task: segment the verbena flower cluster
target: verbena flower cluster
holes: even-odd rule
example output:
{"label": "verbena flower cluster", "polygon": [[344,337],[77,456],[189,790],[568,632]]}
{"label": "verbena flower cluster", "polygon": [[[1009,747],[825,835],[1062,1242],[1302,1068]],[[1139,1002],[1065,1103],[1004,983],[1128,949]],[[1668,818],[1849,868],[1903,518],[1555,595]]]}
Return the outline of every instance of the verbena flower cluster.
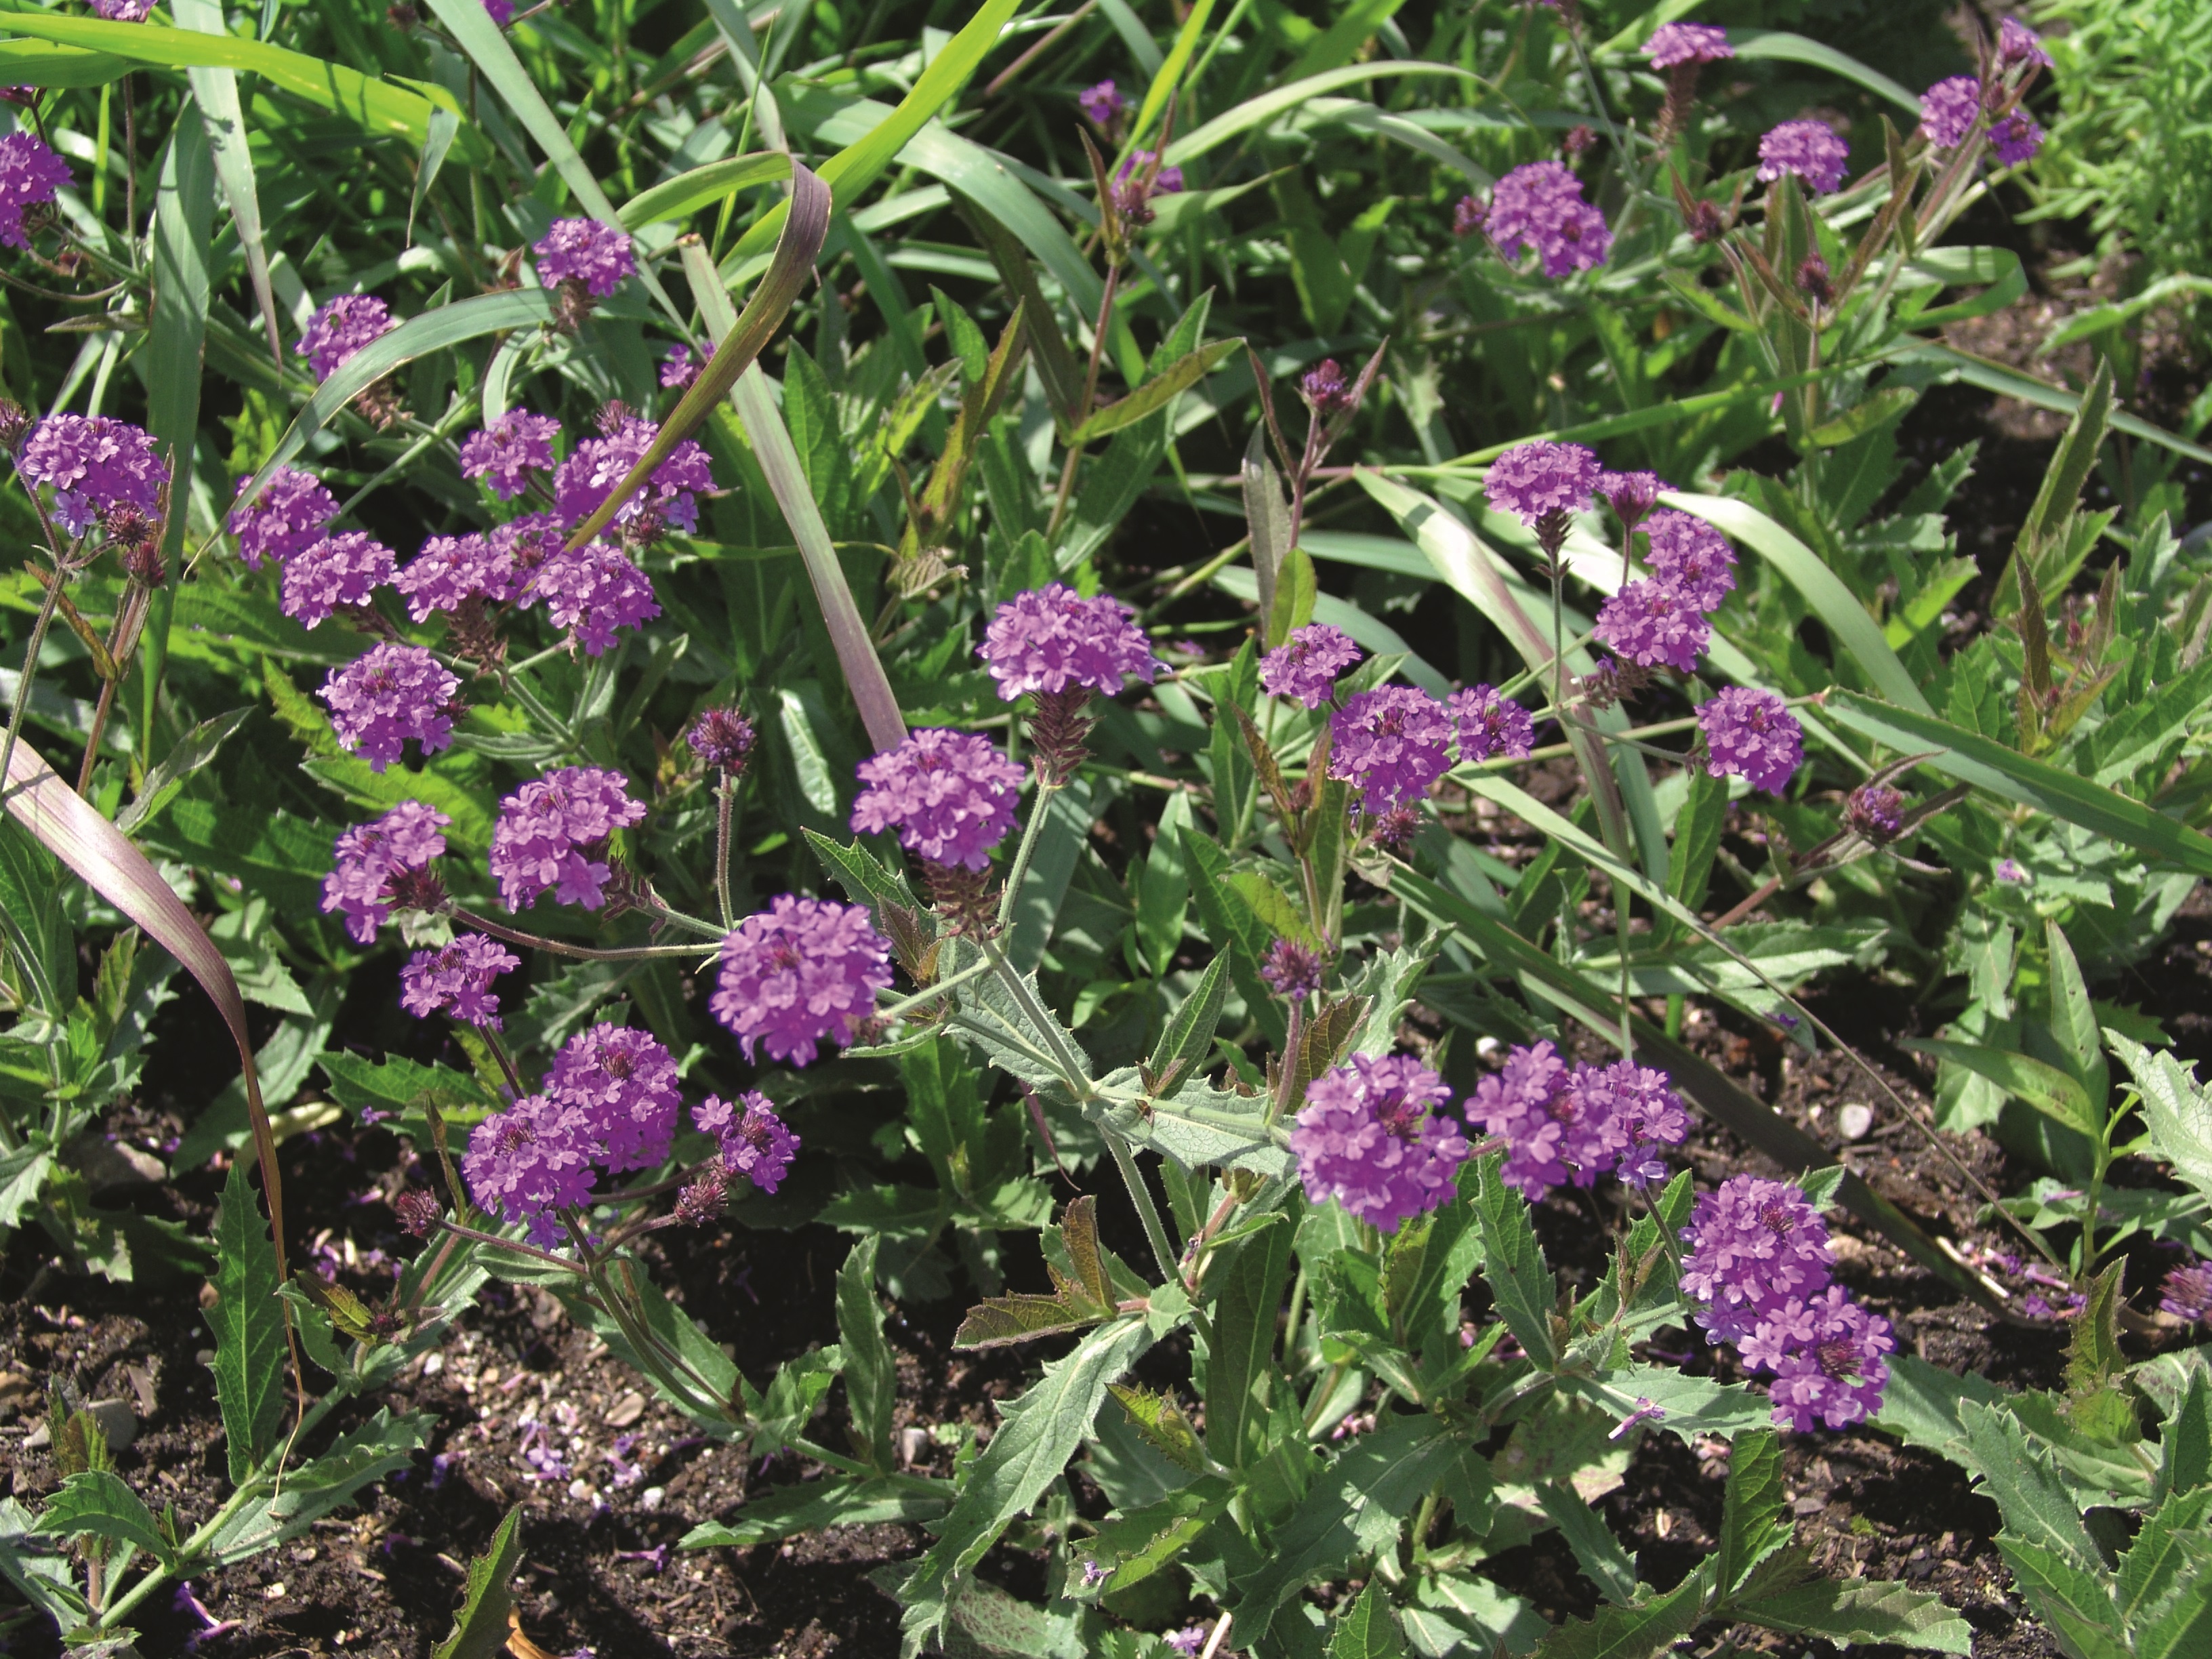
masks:
{"label": "verbena flower cluster", "polygon": [[1311,711],[1333,700],[1335,680],[1362,659],[1360,648],[1345,633],[1331,626],[1316,623],[1293,630],[1287,643],[1265,653],[1259,661],[1259,677],[1261,688],[1273,696],[1297,702]]}
{"label": "verbena flower cluster", "polygon": [[447,850],[443,830],[451,825],[452,818],[419,801],[407,799],[371,822],[341,831],[333,846],[333,868],[323,880],[321,910],[343,915],[348,933],[359,944],[371,945],[391,914],[393,878],[404,872],[421,872]]}
{"label": "verbena flower cluster", "polygon": [[623,279],[637,271],[631,239],[625,232],[587,217],[557,219],[533,248],[541,283],[548,288],[567,281],[581,283],[594,299],[611,296]]}
{"label": "verbena flower cluster", "polygon": [[1705,64],[1729,58],[1735,55],[1724,28],[1691,22],[1674,21],[1661,25],[1645,42],[1644,53],[1654,68],[1667,69],[1686,64]]}
{"label": "verbena flower cluster", "polygon": [[849,1044],[858,1026],[873,1016],[875,993],[891,984],[889,944],[872,928],[866,908],[785,894],[773,900],[768,910],[749,916],[724,939],[718,987],[709,1002],[712,1013],[738,1036],[749,1059],[758,1047],[776,1060],[803,1066],[812,1062],[823,1041]]}
{"label": "verbena flower cluster", "polygon": [[1698,709],[1698,724],[1706,746],[1706,768],[1711,775],[1741,775],[1756,788],[1778,795],[1797,770],[1803,759],[1802,728],[1778,694],[1765,688],[1724,687]]}
{"label": "verbena flower cluster", "polygon": [[86,416],[66,413],[49,416],[33,426],[15,459],[18,471],[27,483],[52,489],[53,518],[71,535],[82,535],[117,509],[131,508],[148,514],[157,512],[170,475],[148,433],[133,425],[103,416]]}
{"label": "verbena flower cluster", "polygon": [[1533,1200],[1557,1185],[1592,1186],[1602,1174],[1616,1172],[1626,1184],[1641,1187],[1666,1176],[1662,1148],[1680,1146],[1688,1132],[1688,1115],[1664,1073],[1625,1060],[1601,1066],[1581,1064],[1570,1068],[1549,1041],[1510,1049],[1501,1071],[1482,1079],[1466,1104],[1468,1119],[1506,1144],[1502,1177]]}
{"label": "verbena flower cluster", "polygon": [[1063,583],[1054,582],[1041,589],[1025,591],[998,607],[978,650],[1004,701],[1013,702],[1024,694],[1061,694],[1078,688],[1110,696],[1119,692],[1127,678],[1150,684],[1160,670],[1130,606],[1106,594],[1085,599]]}
{"label": "verbena flower cluster", "polygon": [[1454,729],[1445,707],[1428,693],[1412,687],[1387,685],[1352,696],[1331,716],[1328,775],[1358,787],[1364,811],[1376,816],[1425,798],[1449,766]]}
{"label": "verbena flower cluster", "polygon": [[366,605],[376,587],[392,582],[396,573],[396,556],[392,550],[362,531],[330,534],[292,556],[282,568],[280,609],[311,630],[341,609]]}
{"label": "verbena flower cluster", "polygon": [[1613,234],[1600,210],[1583,199],[1582,181],[1562,162],[1547,159],[1516,167],[1498,181],[1483,222],[1492,243],[1505,259],[1516,260],[1526,249],[1535,250],[1547,276],[1556,278],[1604,264],[1610,252]]}
{"label": "verbena flower cluster", "polygon": [[763,1193],[775,1194],[802,1145],[801,1138],[791,1133],[766,1096],[756,1091],[743,1094],[732,1103],[711,1096],[692,1112],[696,1128],[717,1138],[721,1167],[728,1175],[742,1175]]}
{"label": "verbena flower cluster", "polygon": [[850,821],[854,830],[875,834],[896,828],[902,847],[931,864],[980,872],[988,867],[991,851],[1012,830],[1024,769],[1005,757],[986,737],[929,727],[914,732],[897,747],[859,763],[858,778],[867,786],[857,797]]}
{"label": "verbena flower cluster", "polygon": [[1466,1140],[1441,1109],[1449,1103],[1450,1091],[1436,1073],[1408,1055],[1378,1057],[1363,1054],[1313,1080],[1291,1132],[1291,1145],[1308,1198],[1316,1203],[1334,1200],[1349,1214],[1384,1231],[1395,1231],[1407,1218],[1435,1208],[1454,1194],[1457,1166],[1469,1155]]}
{"label": "verbena flower cluster", "polygon": [[600,854],[615,832],[642,820],[646,805],[629,797],[622,775],[597,767],[562,768],[519,788],[501,800],[489,854],[489,872],[499,885],[503,906],[513,913],[530,908],[545,893],[552,890],[557,901],[595,910],[602,904],[611,867]]}
{"label": "verbena flower cluster", "polygon": [[1888,1369],[1884,1357],[1896,1347],[1889,1322],[1859,1307],[1832,1279],[1833,1254],[1824,1222],[1796,1184],[1739,1174],[1698,1199],[1685,1239],[1681,1288],[1703,1305],[1696,1317],[1717,1340],[1735,1343],[1747,1370],[1769,1376],[1775,1424],[1805,1431],[1821,1423],[1834,1430],[1863,1420],[1879,1411]]}
{"label": "verbena flower cluster", "polygon": [[377,644],[356,661],[333,672],[318,695],[331,709],[334,732],[342,745],[368,760],[377,773],[402,757],[406,741],[416,741],[425,754],[449,746],[459,681],[428,649],[386,641]]}
{"label": "verbena flower cluster", "polygon": [[442,1012],[457,1020],[482,1028],[499,1028],[500,1000],[492,988],[495,978],[520,966],[520,959],[496,941],[480,934],[468,933],[441,948],[415,952],[402,972],[401,1006],[419,1018]]}
{"label": "verbena flower cluster", "polygon": [[26,210],[52,203],[59,188],[71,182],[69,166],[33,132],[19,131],[0,137],[0,242],[19,249],[28,249],[29,239],[25,219]]}
{"label": "verbena flower cluster", "polygon": [[1532,527],[1555,515],[1570,514],[1589,507],[1603,472],[1595,455],[1583,446],[1539,440],[1516,446],[1495,458],[1485,473],[1484,493],[1492,507]]}
{"label": "verbena flower cluster", "polygon": [[[659,436],[659,424],[630,416],[610,434],[582,441],[558,469],[553,483],[556,503],[562,520],[572,527],[582,525],[608,498]],[[714,489],[710,463],[704,449],[695,440],[683,440],[617,512],[614,523],[626,526],[650,509],[660,522],[689,533],[697,526],[696,494]]]}
{"label": "verbena flower cluster", "polygon": [[1454,693],[1445,703],[1463,760],[1478,763],[1501,758],[1528,759],[1534,741],[1534,720],[1527,709],[1487,684],[1479,684]]}
{"label": "verbena flower cluster", "polygon": [[250,501],[244,498],[252,477],[239,480],[236,501],[226,525],[237,541],[241,558],[249,568],[258,571],[265,562],[285,562],[321,539],[339,510],[339,503],[320,480],[285,465],[275,469],[261,489]]}
{"label": "verbena flower cluster", "polygon": [[512,409],[487,428],[471,433],[462,443],[459,454],[462,477],[485,481],[501,501],[513,501],[528,488],[532,471],[551,471],[556,465],[553,444],[562,433],[559,422],[553,417]]}
{"label": "verbena flower cluster", "polygon": [[385,301],[373,295],[345,294],[333,298],[313,313],[295,350],[307,358],[318,381],[324,381],[362,349],[396,326]]}
{"label": "verbena flower cluster", "polygon": [[1762,137],[1759,148],[1760,163],[1756,175],[1761,181],[1773,182],[1787,175],[1796,175],[1814,195],[1830,194],[1842,186],[1848,157],[1847,143],[1822,121],[1802,119],[1780,124]]}

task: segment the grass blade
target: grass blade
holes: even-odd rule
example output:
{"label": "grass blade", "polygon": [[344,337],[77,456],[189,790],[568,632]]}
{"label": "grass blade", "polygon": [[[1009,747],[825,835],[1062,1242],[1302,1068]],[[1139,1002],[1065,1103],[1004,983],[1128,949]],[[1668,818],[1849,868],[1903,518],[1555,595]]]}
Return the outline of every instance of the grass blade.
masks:
{"label": "grass blade", "polygon": [[[200,108],[217,177],[232,211],[274,360],[283,363],[283,349],[258,198],[257,178],[248,144],[234,70],[211,67],[189,70],[186,76]],[[173,0],[173,9],[180,27],[228,39],[220,6],[212,0]],[[434,111],[432,118],[458,133],[459,118],[451,112]]]}
{"label": "grass blade", "polygon": [[782,154],[762,153],[724,160],[695,168],[645,190],[624,204],[619,213],[623,228],[633,232],[653,224],[681,218],[720,201],[738,190],[759,184],[781,181],[791,177],[791,158]]}
{"label": "grass blade", "polygon": [[1917,121],[1922,112],[1918,99],[1892,79],[1836,49],[1790,32],[1740,28],[1728,31],[1736,58],[1793,62],[1820,69],[1857,84],[1894,104]]}
{"label": "grass blade", "polygon": [[1386,61],[1346,66],[1306,77],[1249,100],[1170,143],[1164,158],[1168,165],[1182,166],[1220,146],[1230,139],[1299,108],[1317,95],[1345,86],[1389,75],[1425,74],[1451,76],[1472,82],[1480,79],[1470,72],[1449,64],[1410,61]]}
{"label": "grass blade", "polygon": [[0,42],[0,83],[43,88],[75,88],[104,85],[118,79],[133,67],[130,60],[110,54],[38,40],[21,40]]}

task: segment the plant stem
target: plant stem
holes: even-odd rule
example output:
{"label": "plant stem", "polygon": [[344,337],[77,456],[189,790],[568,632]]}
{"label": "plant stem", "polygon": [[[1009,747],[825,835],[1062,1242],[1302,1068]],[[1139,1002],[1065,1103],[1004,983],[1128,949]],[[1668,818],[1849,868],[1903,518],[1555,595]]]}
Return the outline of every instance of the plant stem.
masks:
{"label": "plant stem", "polygon": [[1010,924],[1020,890],[1033,859],[1036,842],[1052,799],[1066,786],[1040,782],[1033,799],[1031,813],[1008,874],[997,918],[998,925],[1002,930]]}
{"label": "plant stem", "polygon": [[963,984],[993,970],[992,963],[986,957],[937,981],[924,990],[878,1010],[878,1017],[886,1020],[897,1018]]}
{"label": "plant stem", "polygon": [[575,959],[611,961],[707,955],[715,947],[702,945],[651,945],[609,948],[585,947],[519,931],[456,905],[447,912],[455,921],[512,944]]}
{"label": "plant stem", "polygon": [[718,793],[715,885],[723,931],[726,933],[735,928],[730,881],[730,865],[734,811],[733,785],[725,773]]}
{"label": "plant stem", "polygon": [[1176,1253],[1139,1166],[1121,1136],[1109,1129],[1105,1137],[1113,1158],[1139,1215],[1164,1284],[1179,1283]]}

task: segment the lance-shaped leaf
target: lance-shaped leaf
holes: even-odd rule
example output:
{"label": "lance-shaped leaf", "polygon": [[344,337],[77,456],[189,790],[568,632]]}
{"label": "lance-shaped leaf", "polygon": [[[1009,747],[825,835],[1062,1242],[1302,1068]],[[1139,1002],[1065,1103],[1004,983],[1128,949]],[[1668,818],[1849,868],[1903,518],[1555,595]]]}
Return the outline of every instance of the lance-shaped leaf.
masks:
{"label": "lance-shaped leaf", "polygon": [[1506,1187],[1499,1175],[1503,1154],[1491,1153],[1481,1159],[1475,1206],[1484,1243],[1484,1277],[1491,1286],[1499,1315],[1533,1361],[1545,1370],[1555,1365],[1559,1357],[1550,1320],[1557,1297],[1556,1285],[1529,1221],[1528,1204],[1516,1190]]}
{"label": "lance-shaped leaf", "polygon": [[1245,343],[1239,338],[1212,343],[1182,357],[1124,398],[1098,409],[1078,428],[1072,441],[1079,447],[1125,428],[1166,407],[1175,398],[1195,385]]}
{"label": "lance-shaped leaf", "polygon": [[2104,1036],[2130,1072],[2157,1154],[2172,1166],[2173,1173],[2212,1200],[2212,1099],[2196,1079],[2194,1063],[2184,1066],[2167,1048],[2153,1051],[2118,1031],[2107,1029]]}
{"label": "lance-shaped leaf", "polygon": [[1914,1591],[1899,1583],[1853,1579],[1836,1582],[1819,1576],[1801,1548],[1792,1547],[1768,1562],[1735,1596],[1727,1599],[1720,1614],[1788,1633],[1822,1637],[1841,1647],[1863,1644],[1888,1643],[1923,1650],[1964,1655],[1972,1651],[1972,1628],[1937,1595]]}
{"label": "lance-shaped leaf", "polygon": [[1024,301],[1018,301],[988,359],[983,374],[963,385],[961,407],[902,539],[899,556],[902,561],[922,557],[945,535],[957,513],[969,471],[976,459],[994,417],[1021,370],[1024,358]]}
{"label": "lance-shaped leaf", "polygon": [[896,1359],[884,1337],[882,1309],[877,1301],[874,1279],[879,1237],[871,1234],[857,1243],[839,1271],[836,1297],[839,1334],[851,1421],[850,1437],[857,1451],[878,1469],[888,1472],[892,1464],[890,1429],[896,1389]]}
{"label": "lance-shaped leaf", "polygon": [[971,1348],[1003,1345],[1043,1334],[1083,1328],[1114,1316],[1115,1301],[1098,1243],[1094,1198],[1086,1194],[1071,1202],[1057,1231],[1075,1273],[1073,1278],[1048,1257],[1047,1270],[1055,1286],[1053,1294],[1018,1293],[989,1297],[969,1312],[954,1337],[955,1347]]}
{"label": "lance-shaped leaf", "polygon": [[779,151],[749,155],[708,163],[651,186],[631,198],[619,210],[623,228],[633,231],[659,222],[684,218],[704,207],[714,205],[738,191],[762,184],[779,182],[792,177],[792,157]]}
{"label": "lance-shaped leaf", "polygon": [[2114,378],[2110,359],[2100,355],[2089,386],[2081,396],[2066,433],[2052,455],[2035,500],[2017,536],[2012,557],[2001,578],[1992,602],[1995,613],[2001,617],[2023,607],[2030,595],[2038,596],[2055,574],[2046,562],[2078,507],[2081,491],[2094,467],[2110,424],[2114,397]]}
{"label": "lance-shaped leaf", "polygon": [[2016,1052],[1981,1045],[1936,1039],[1905,1039],[1901,1046],[1962,1068],[1987,1079],[2071,1129],[2093,1136],[2102,1133],[2102,1121],[2079,1083],[2055,1066]]}
{"label": "lance-shaped leaf", "polygon": [[432,1659],[493,1659],[506,1644],[509,1631],[508,1616],[513,1606],[510,1582],[520,1561],[521,1546],[519,1527],[521,1507],[518,1503],[504,1517],[486,1551],[471,1560],[465,1596],[450,1634],[433,1649]]}
{"label": "lance-shaped leaf", "polygon": [[1733,1594],[1762,1561],[1788,1543],[1794,1528],[1788,1516],[1779,1437],[1771,1429],[1759,1429],[1737,1436],[1731,1445],[1716,1582],[1723,1595]]}
{"label": "lance-shaped leaf", "polygon": [[215,1368],[217,1395],[225,1428],[230,1479],[242,1485],[276,1443],[283,1427],[285,1313],[277,1296],[279,1277],[274,1249],[262,1222],[244,1159],[232,1163],[216,1223],[216,1299],[207,1310],[216,1337]]}
{"label": "lance-shaped leaf", "polygon": [[1226,953],[1216,953],[1190,994],[1184,999],[1165,1026],[1141,1075],[1147,1089],[1170,1098],[1196,1075],[1213,1050],[1214,1036],[1226,998],[1230,960]]}
{"label": "lance-shaped leaf", "polygon": [[1194,1428],[1171,1395],[1133,1385],[1114,1383],[1109,1389],[1142,1439],[1175,1465],[1195,1474],[1206,1474],[1210,1465]]}

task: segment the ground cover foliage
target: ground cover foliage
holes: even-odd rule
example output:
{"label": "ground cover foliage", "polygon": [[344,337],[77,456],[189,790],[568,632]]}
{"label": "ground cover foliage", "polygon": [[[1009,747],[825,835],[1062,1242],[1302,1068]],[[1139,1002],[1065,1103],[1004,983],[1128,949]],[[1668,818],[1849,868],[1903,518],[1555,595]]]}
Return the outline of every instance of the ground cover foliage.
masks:
{"label": "ground cover foliage", "polygon": [[[1311,18],[1268,0],[850,7],[215,5],[109,1],[3,17],[1,439],[15,459],[0,851],[0,1225],[42,1273],[204,1292],[221,1496],[182,1510],[118,1460],[114,1419],[58,1373],[26,1381],[52,1484],[0,1499],[11,1636],[118,1654],[164,1609],[225,1636],[190,1586],[307,1537],[383,1480],[422,1473],[440,1425],[398,1397],[519,1287],[589,1334],[695,1434],[790,1472],[680,1540],[697,1553],[898,1522],[921,1546],[875,1573],[908,1653],[1642,1656],[1706,1638],[1972,1652],[1975,1630],[1936,1593],[1849,1573],[1800,1542],[1784,1448],[1863,1425],[1954,1464],[2002,1516],[1996,1547],[2034,1625],[2075,1659],[2190,1655],[2212,1638],[2212,1097],[2119,977],[2158,952],[2211,861],[2212,556],[2191,526],[2197,410],[2167,430],[2132,411],[2144,319],[2186,292],[2184,216],[2109,184],[2142,161],[2075,76],[2116,37],[2069,0],[2051,54],[2021,21],[1934,8],[1353,3]],[[1983,1201],[2007,1249],[1961,1252],[1691,1040],[1713,1018],[1852,1073]],[[837,1339],[766,1368],[714,1340],[667,1270],[669,1240],[818,1224],[847,1241],[834,1284],[756,1288],[832,1300]],[[2012,210],[2081,215],[2161,276],[2052,337],[2097,349],[2076,386],[1972,356],[1948,337],[2028,293]],[[1935,1365],[1836,1279],[1843,1241],[1872,1238],[2068,1356],[2054,1387],[2018,1388]],[[1911,466],[1899,430],[1924,398],[1962,386],[2059,411],[2063,432],[2001,559],[1960,550],[1973,446]],[[304,1249],[279,1158],[341,1121],[398,1138],[395,1272]],[[909,1445],[887,1311],[958,1299],[957,1349],[1020,1355],[1021,1389],[927,1468]],[[1725,1473],[1713,1548],[1652,1583],[1593,1500],[1660,1437]],[[116,1195],[110,1120],[164,1093],[204,1101],[152,1175],[223,1172],[212,1230]],[[1929,1009],[1925,1111],[1831,1027],[1832,984],[1891,987]],[[511,1511],[467,1575],[439,1656],[532,1651],[510,1593],[528,1528]],[[1499,1580],[1501,1559],[1554,1533],[1595,1596],[1559,1622]],[[1595,1218],[1603,1270],[1555,1274],[1530,1205],[1563,1193]],[[236,1047],[237,1079],[204,1091],[178,1075],[181,1006]],[[1793,1178],[1683,1169],[1695,1119]],[[1978,1134],[2036,1176],[2000,1195],[1959,1154]],[[542,1424],[520,1448],[534,1480],[573,1474]],[[1017,1595],[992,1560],[1044,1564]]]}

